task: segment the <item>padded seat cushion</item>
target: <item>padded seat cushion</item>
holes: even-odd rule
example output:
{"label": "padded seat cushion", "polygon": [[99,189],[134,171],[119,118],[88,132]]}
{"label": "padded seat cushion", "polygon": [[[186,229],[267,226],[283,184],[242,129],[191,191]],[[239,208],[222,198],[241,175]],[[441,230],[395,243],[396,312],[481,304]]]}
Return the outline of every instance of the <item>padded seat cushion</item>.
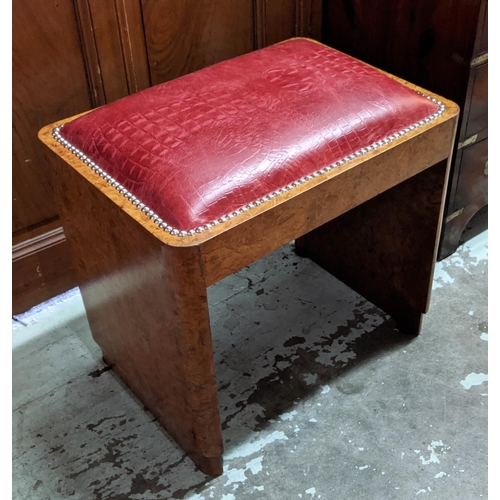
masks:
{"label": "padded seat cushion", "polygon": [[76,119],[55,130],[54,136],[167,231],[180,236],[199,232],[247,210],[266,199],[276,196],[392,140],[440,115],[445,106],[408,88],[375,69],[342,53],[306,39],[293,39],[288,41],[226,61],[113,102]]}

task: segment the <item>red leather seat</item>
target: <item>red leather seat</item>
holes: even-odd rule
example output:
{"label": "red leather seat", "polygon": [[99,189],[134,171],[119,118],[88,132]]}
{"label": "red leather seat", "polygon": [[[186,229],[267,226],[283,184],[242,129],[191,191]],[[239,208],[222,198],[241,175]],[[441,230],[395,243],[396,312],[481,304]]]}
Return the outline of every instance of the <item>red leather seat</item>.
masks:
{"label": "red leather seat", "polygon": [[276,196],[388,142],[438,116],[445,109],[439,102],[418,94],[377,70],[351,57],[306,39],[294,39],[207,68],[108,104],[55,130],[54,136],[76,154],[167,231],[180,236],[203,230],[229,217],[236,216],[265,199]]}

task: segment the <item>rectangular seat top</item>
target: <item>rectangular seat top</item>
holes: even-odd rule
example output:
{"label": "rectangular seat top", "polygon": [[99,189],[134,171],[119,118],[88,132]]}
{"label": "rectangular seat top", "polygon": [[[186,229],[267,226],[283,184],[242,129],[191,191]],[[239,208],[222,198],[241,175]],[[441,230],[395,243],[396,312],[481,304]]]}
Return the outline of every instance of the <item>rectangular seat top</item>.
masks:
{"label": "rectangular seat top", "polygon": [[338,51],[306,39],[294,39],[229,60],[148,89],[106,105],[56,128],[54,137],[112,185],[127,199],[148,215],[159,227],[173,235],[182,237],[201,232],[311,181],[331,170],[390,142],[440,116],[445,106],[435,99],[420,94],[376,69]]}

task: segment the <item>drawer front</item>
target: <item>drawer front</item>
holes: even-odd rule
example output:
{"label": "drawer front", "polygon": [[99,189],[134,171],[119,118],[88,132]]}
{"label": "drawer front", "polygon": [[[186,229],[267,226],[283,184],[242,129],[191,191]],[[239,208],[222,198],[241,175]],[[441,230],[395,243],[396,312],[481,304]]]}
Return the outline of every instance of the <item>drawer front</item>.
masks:
{"label": "drawer front", "polygon": [[487,63],[477,67],[473,71],[473,86],[471,94],[471,100],[465,135],[465,139],[468,139],[472,136],[479,134],[483,135],[488,125],[487,121],[488,115],[488,65]]}
{"label": "drawer front", "polygon": [[460,167],[460,171],[454,205],[455,211],[473,204],[478,210],[482,207],[487,204],[488,178],[488,138],[478,143],[462,150]]}

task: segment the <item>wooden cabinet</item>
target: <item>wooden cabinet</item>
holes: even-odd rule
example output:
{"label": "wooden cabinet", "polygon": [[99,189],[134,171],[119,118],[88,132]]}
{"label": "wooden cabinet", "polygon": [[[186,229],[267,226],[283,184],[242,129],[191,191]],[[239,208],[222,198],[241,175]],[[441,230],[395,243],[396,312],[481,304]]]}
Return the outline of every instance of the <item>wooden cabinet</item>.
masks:
{"label": "wooden cabinet", "polygon": [[468,84],[465,101],[462,110],[462,118],[459,130],[454,165],[454,169],[452,173],[446,213],[441,238],[439,257],[444,258],[455,251],[464,230],[469,222],[476,213],[488,203],[488,87],[487,2],[483,0],[478,18],[475,44],[472,58],[469,62]]}
{"label": "wooden cabinet", "polygon": [[41,0],[16,0],[13,5],[13,211],[13,312],[19,312],[51,296],[66,290],[75,284],[63,232],[58,223],[58,212],[51,185],[52,166],[56,160],[51,152],[38,141],[37,132],[44,125],[60,118],[84,111],[93,105],[88,90],[85,62],[80,47],[79,31],[74,4],[66,1],[60,2]]}
{"label": "wooden cabinet", "polygon": [[462,109],[449,184],[438,258],[444,258],[455,251],[463,231],[473,216],[487,204],[487,94],[487,55],[487,0],[403,0],[396,2],[389,0],[365,0],[357,2],[347,2],[343,0],[324,0],[323,23],[323,42],[439,94],[456,102]]}
{"label": "wooden cabinet", "polygon": [[294,36],[320,38],[322,5],[321,0],[16,0],[13,4],[13,312],[18,313],[76,285],[50,179],[53,162],[58,160],[37,140],[37,131],[44,125],[117,99],[155,84],[169,80],[212,64]]}

